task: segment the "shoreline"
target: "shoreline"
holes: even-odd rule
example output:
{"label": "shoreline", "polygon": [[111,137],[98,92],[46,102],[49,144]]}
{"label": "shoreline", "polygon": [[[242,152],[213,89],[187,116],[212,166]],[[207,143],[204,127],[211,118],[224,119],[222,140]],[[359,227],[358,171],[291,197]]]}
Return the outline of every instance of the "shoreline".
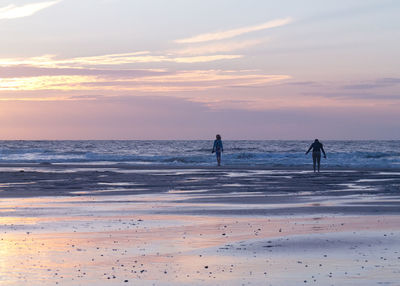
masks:
{"label": "shoreline", "polygon": [[[162,198],[181,203],[180,214],[206,214],[221,215],[233,213],[237,215],[270,215],[312,213],[357,214],[400,214],[400,170],[386,169],[350,169],[344,170],[328,169],[316,174],[310,169],[286,168],[233,167],[193,166],[128,166],[119,164],[95,166],[89,165],[55,165],[20,164],[16,165],[0,165],[0,198],[69,197],[103,197],[120,196],[122,203],[124,197],[134,200],[142,196],[148,196],[155,201]],[[212,205],[225,206],[220,208]]]}
{"label": "shoreline", "polygon": [[[40,163],[0,163],[0,168],[27,168],[31,167],[40,168],[56,168],[60,169],[75,168],[90,169],[97,168],[101,169],[108,168],[138,170],[136,169],[151,170],[164,169],[168,170],[175,169],[179,170],[180,169],[185,170],[190,169],[213,170],[241,170],[239,169],[248,170],[287,170],[312,171],[312,164],[302,165],[293,165],[289,166],[281,165],[225,165],[218,166],[214,165],[187,165],[155,164],[133,164],[117,162],[109,162],[105,163],[101,162],[96,162],[90,163],[86,162],[80,163],[75,162],[73,163],[58,163],[42,162]],[[334,166],[321,164],[321,172],[338,171],[342,170],[345,171],[396,171],[400,172],[400,167],[359,166]]]}

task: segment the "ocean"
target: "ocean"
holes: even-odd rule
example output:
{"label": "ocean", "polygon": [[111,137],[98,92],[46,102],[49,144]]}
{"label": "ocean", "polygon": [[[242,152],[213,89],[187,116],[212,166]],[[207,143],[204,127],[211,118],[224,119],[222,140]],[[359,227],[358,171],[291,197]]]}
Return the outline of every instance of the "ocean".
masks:
{"label": "ocean", "polygon": [[[109,140],[95,141],[0,141],[0,163],[81,163],[92,164],[115,163],[158,165],[197,166],[215,165],[215,156],[211,153],[213,140],[157,140],[145,141]],[[224,140],[224,152],[222,156],[222,164],[227,166],[240,165],[269,166],[273,167],[298,166],[310,165],[311,155],[306,156],[305,152],[313,141],[302,141],[264,140],[260,141]],[[322,141],[327,154],[327,159],[322,159],[323,166],[348,167],[376,167],[395,168],[400,167],[400,141]]]}

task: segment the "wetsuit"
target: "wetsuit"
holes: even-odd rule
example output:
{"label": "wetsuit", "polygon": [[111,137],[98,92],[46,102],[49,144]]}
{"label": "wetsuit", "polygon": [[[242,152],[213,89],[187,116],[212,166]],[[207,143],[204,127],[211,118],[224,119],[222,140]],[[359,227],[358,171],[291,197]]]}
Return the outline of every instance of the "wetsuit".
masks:
{"label": "wetsuit", "polygon": [[314,141],[316,142],[312,143],[306,154],[312,149],[312,154],[314,173],[316,170],[316,165],[318,165],[318,171],[319,173],[320,166],[321,152],[321,150],[324,155],[326,158],[326,154],[323,148],[323,144],[318,141]]}
{"label": "wetsuit", "polygon": [[313,143],[312,143],[309,149],[310,150],[312,149],[313,158],[315,157],[320,158],[321,156],[321,150],[325,156],[325,152],[323,148],[323,144],[319,142],[315,142]]}
{"label": "wetsuit", "polygon": [[223,152],[223,147],[222,140],[215,140],[214,143],[213,148],[213,152],[216,152],[216,156],[219,157],[221,156],[221,152]]}

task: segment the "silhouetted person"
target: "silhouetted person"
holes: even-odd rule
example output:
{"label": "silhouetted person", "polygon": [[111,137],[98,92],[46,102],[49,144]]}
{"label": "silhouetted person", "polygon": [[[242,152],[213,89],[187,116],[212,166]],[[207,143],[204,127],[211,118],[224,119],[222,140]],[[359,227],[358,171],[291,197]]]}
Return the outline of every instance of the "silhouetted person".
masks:
{"label": "silhouetted person", "polygon": [[218,133],[216,136],[216,140],[214,140],[213,148],[212,153],[216,152],[216,155],[218,166],[220,166],[221,160],[221,152],[223,152],[223,146],[222,142],[221,137]]}
{"label": "silhouetted person", "polygon": [[306,153],[307,154],[309,153],[312,148],[313,167],[315,173],[316,171],[316,162],[318,166],[318,172],[320,172],[320,171],[321,150],[324,155],[324,158],[326,158],[326,154],[323,148],[323,144],[318,141],[320,140],[316,139],[315,138],[314,144],[313,142]]}

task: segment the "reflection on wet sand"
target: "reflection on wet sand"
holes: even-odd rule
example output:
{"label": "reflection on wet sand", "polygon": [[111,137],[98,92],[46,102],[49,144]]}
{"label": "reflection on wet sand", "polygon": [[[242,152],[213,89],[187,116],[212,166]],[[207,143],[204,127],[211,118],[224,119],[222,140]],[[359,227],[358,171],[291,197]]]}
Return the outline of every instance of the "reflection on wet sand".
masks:
{"label": "reflection on wet sand", "polygon": [[400,265],[400,230],[398,189],[400,179],[396,172],[380,173],[373,171],[328,171],[316,175],[307,170],[270,170],[184,169],[150,170],[90,167],[70,170],[58,166],[56,172],[33,168],[22,173],[1,174],[0,225],[0,285],[243,285],[304,285],[309,282],[318,285],[376,285],[397,283]]}
{"label": "reflection on wet sand", "polygon": [[[370,231],[370,239],[378,237],[377,243],[370,242],[369,259],[377,259],[370,253],[378,252],[383,246],[387,248],[400,233],[392,230],[398,230],[400,225],[397,216],[370,217],[367,225],[363,217],[270,217],[204,216],[153,214],[148,210],[180,208],[180,203],[165,199],[155,200],[147,196],[134,196],[124,197],[126,203],[121,206],[121,196],[107,197],[69,197],[2,200],[0,206],[12,204],[11,213],[20,208],[19,216],[6,216],[1,218],[0,253],[1,258],[0,285],[30,285],[35,280],[41,285],[92,285],[96,283],[107,285],[119,285],[130,282],[142,285],[239,285],[247,283],[258,285],[268,282],[279,282],[281,277],[290,269],[291,273],[286,285],[297,285],[305,280],[329,281],[329,272],[335,272],[341,282],[347,280],[344,270],[353,275],[359,270],[354,262],[358,257],[361,248],[354,251],[335,249],[333,259],[324,258],[324,253],[333,254],[328,248],[313,252],[310,248],[306,256],[294,246],[282,247],[290,240],[296,241],[296,237],[305,236],[312,240],[321,235],[333,241],[344,241],[332,238],[329,234]],[[394,277],[393,267],[389,267],[383,272]],[[389,236],[387,241],[380,238],[382,231]],[[389,262],[374,261],[383,267],[388,266]],[[352,242],[355,246],[359,237],[355,237]],[[363,280],[371,276],[362,274]],[[308,265],[305,273],[303,262]],[[322,274],[321,262],[324,268]]]}

